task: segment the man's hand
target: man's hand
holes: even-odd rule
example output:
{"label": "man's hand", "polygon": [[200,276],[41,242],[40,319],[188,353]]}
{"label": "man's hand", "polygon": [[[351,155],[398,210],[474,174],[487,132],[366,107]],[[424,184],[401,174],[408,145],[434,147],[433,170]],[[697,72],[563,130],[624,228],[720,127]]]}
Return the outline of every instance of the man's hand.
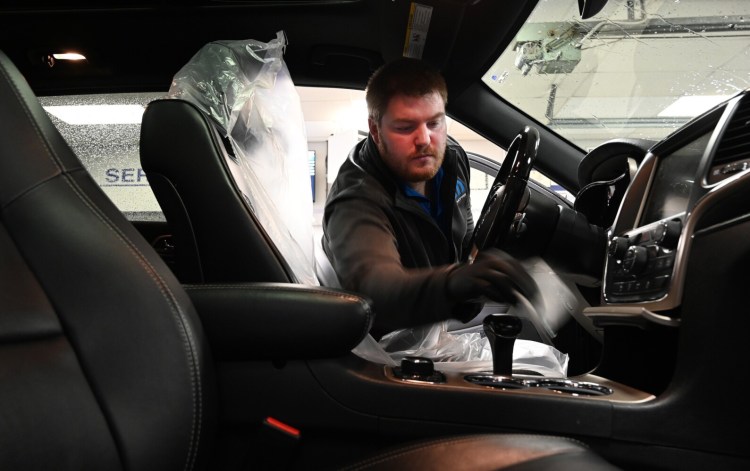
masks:
{"label": "man's hand", "polygon": [[464,263],[452,270],[448,276],[447,285],[448,296],[457,302],[467,301],[483,296],[496,301],[517,302],[516,290],[529,299],[537,292],[536,283],[516,259],[497,249],[490,249],[480,252],[473,263]]}

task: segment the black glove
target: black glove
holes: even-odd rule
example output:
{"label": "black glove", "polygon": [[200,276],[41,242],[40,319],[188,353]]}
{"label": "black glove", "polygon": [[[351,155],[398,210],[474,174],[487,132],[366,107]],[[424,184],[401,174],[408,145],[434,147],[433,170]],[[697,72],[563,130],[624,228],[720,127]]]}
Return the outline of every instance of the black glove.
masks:
{"label": "black glove", "polygon": [[514,289],[529,299],[536,294],[537,287],[535,282],[518,261],[506,253],[496,249],[490,249],[480,252],[473,263],[466,263],[459,265],[449,273],[446,286],[449,298],[457,302],[462,302],[475,299],[481,296],[497,301],[516,302],[517,298]]}

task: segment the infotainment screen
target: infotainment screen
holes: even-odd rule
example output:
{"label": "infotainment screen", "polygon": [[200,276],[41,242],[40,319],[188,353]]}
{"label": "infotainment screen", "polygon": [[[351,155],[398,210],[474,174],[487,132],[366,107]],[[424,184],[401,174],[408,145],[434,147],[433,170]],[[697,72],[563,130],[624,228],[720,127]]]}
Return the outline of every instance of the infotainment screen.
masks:
{"label": "infotainment screen", "polygon": [[642,226],[678,214],[687,210],[691,190],[695,181],[700,178],[696,175],[702,157],[712,133],[708,132],[673,153],[659,158],[640,223]]}

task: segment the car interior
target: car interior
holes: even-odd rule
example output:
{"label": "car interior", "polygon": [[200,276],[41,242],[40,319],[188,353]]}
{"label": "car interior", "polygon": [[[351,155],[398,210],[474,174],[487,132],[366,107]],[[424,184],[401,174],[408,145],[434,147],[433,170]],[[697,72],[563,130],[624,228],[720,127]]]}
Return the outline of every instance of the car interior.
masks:
{"label": "car interior", "polygon": [[[744,290],[749,281],[750,179],[750,66],[741,1],[579,0],[560,6],[546,1],[434,0],[226,0],[63,2],[9,0],[0,9],[0,235],[0,469],[553,469],[638,470],[749,469],[750,457],[743,431],[750,416],[742,365],[749,325]],[[491,303],[468,325],[452,321],[449,329],[477,328],[492,350],[480,369],[418,356],[380,360],[361,354],[379,310],[365,295],[343,288],[314,235],[316,283],[307,283],[258,213],[253,187],[240,177],[238,149],[213,115],[189,100],[166,96],[178,72],[207,43],[229,40],[271,41],[282,30],[287,40],[282,58],[296,86],[362,90],[377,67],[404,54],[427,61],[442,71],[449,88],[448,115],[506,152],[502,162],[469,152],[472,166],[488,174],[487,199],[472,202],[481,209],[474,234],[477,251],[499,247],[521,260],[534,276],[540,295],[514,305]],[[618,101],[604,97],[591,106],[578,97],[598,79],[583,79],[568,96],[565,82],[589,65],[579,57],[598,47],[620,57],[622,47],[650,47],[651,36],[663,43],[691,38],[708,48],[740,43],[737,55],[712,65],[706,83],[721,83],[716,99],[692,115],[614,116]],[[64,131],[48,105],[59,98],[148,92],[150,99],[129,129],[139,139],[134,154],[164,217],[140,219],[114,203],[79,143]],[[534,340],[570,356],[566,374],[555,377],[513,367],[513,354],[520,340]],[[636,77],[667,87],[633,60]],[[676,79],[671,85],[676,100],[690,89]],[[598,108],[593,119],[563,112]],[[84,60],[67,61],[59,52],[85,53]],[[664,97],[646,95],[638,109]],[[510,61],[511,74],[500,73],[502,61]],[[102,142],[125,140],[113,131]],[[544,80],[544,96],[533,89]],[[640,83],[624,92],[638,94]]]}

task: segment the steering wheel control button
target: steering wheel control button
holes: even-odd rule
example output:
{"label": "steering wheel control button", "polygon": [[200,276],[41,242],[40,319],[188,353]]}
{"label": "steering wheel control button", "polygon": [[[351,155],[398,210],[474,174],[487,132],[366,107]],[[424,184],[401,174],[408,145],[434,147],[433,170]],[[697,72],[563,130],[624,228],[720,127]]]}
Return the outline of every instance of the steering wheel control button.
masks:
{"label": "steering wheel control button", "polygon": [[394,376],[402,380],[407,381],[434,383],[441,383],[445,382],[445,376],[440,372],[435,370],[433,361],[427,358],[412,356],[407,356],[402,359],[399,367],[394,367],[393,372]]}

